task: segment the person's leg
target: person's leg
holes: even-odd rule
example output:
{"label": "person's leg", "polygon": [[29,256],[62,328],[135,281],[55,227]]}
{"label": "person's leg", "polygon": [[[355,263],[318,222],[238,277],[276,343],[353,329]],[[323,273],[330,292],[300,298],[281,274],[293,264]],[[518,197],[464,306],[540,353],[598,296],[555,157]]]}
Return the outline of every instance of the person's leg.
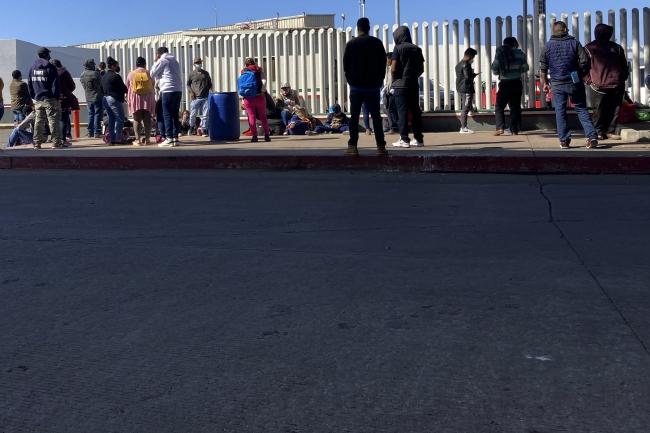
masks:
{"label": "person's leg", "polygon": [[513,80],[510,86],[509,93],[509,99],[508,104],[510,108],[510,114],[511,120],[510,125],[510,129],[512,133],[516,133],[520,132],[521,118],[521,101],[523,89],[523,85],[521,80]]}
{"label": "person's leg", "polygon": [[[568,94],[566,90],[566,85],[552,85],[552,90],[553,104],[555,108],[556,115],[557,131],[560,142],[566,142],[569,138],[570,140],[571,132],[568,125],[568,121],[566,111],[566,105]],[[569,85],[567,86],[571,87],[573,86]]]}
{"label": "person's leg", "polygon": [[68,132],[68,124],[70,113],[70,111],[65,110],[67,111],[62,111],[61,116],[60,124],[62,133],[62,135],[64,142],[67,138]]}
{"label": "person's leg", "polygon": [[34,144],[38,146],[44,142],[45,138],[44,134],[45,132],[45,126],[47,122],[47,117],[45,109],[43,102],[39,101],[35,101],[35,112],[34,135]]}
{"label": "person's leg", "polygon": [[505,129],[505,121],[504,110],[510,99],[507,86],[507,80],[501,80],[498,85],[498,90],[496,95],[495,110],[495,127],[496,131],[501,131]]}
{"label": "person's leg", "polygon": [[408,134],[408,107],[407,100],[406,89],[395,89],[394,91],[395,105],[397,110],[398,116],[398,126],[400,135],[402,140],[406,142],[410,141]]}
{"label": "person's leg", "polygon": [[586,136],[590,139],[597,139],[598,135],[586,106],[586,94],[584,84],[581,82],[573,84],[571,91],[571,99]]}
{"label": "person's leg", "polygon": [[387,112],[389,120],[390,129],[394,132],[399,132],[399,118],[395,101],[395,97],[392,93],[387,96],[388,103]]}
{"label": "person's leg", "polygon": [[16,146],[19,142],[20,137],[18,133],[19,130],[16,128],[14,128],[9,137],[8,141],[6,145],[7,148]]}
{"label": "person's leg", "polygon": [[466,128],[467,126],[468,113],[472,110],[473,95],[468,93],[463,93],[465,94],[461,94],[461,128]]}
{"label": "person's leg", "polygon": [[23,114],[22,110],[12,110],[14,117],[14,121],[19,123],[23,121],[25,118],[24,114]]}
{"label": "person's leg", "polygon": [[380,101],[381,99],[379,91],[372,91],[368,92],[364,92],[364,104],[368,112],[372,118],[376,144],[379,146],[385,146],[386,144],[384,136],[382,121]]}
{"label": "person's leg", "polygon": [[115,101],[115,126],[116,142],[124,143],[123,137],[124,123],[125,115],[123,102]]}
{"label": "person's leg", "polygon": [[257,134],[256,119],[256,109],[252,100],[254,98],[244,98],[243,101],[245,109],[247,114],[249,126],[251,133],[253,137],[257,137],[258,133]]}
{"label": "person's leg", "polygon": [[164,114],[163,109],[162,98],[158,101],[156,105],[156,118],[158,130],[160,136],[163,140],[166,139],[166,130],[164,120]]}
{"label": "person's leg", "polygon": [[285,127],[290,123],[292,117],[292,113],[286,110],[282,110],[281,112],[281,116]]}
{"label": "person's leg", "polygon": [[620,97],[620,92],[616,89],[608,89],[605,95],[601,115],[602,116],[601,120],[602,124],[600,130],[595,124],[595,115],[594,118],[594,127],[596,127],[598,133],[602,134],[605,138],[608,133],[609,128],[615,116],[618,100]]}
{"label": "person's leg", "polygon": [[314,130],[315,133],[320,134],[327,132],[333,132],[337,131],[325,126],[317,126]]}
{"label": "person's leg", "polygon": [[104,108],[106,109],[106,113],[108,118],[108,129],[110,141],[111,143],[115,143],[116,141],[115,127],[116,119],[115,111],[113,109],[113,103],[114,99],[111,97],[105,96],[103,100],[104,102]]}
{"label": "person's leg", "polygon": [[138,142],[141,140],[141,129],[143,125],[143,115],[146,110],[140,109],[142,110],[138,110],[133,113],[133,121],[134,125],[135,137]]}
{"label": "person's leg", "polygon": [[30,144],[34,143],[33,142],[33,133],[29,132],[25,130],[15,130],[23,145]]}
{"label": "person's leg", "polygon": [[147,110],[142,110],[142,117],[144,125],[144,130],[145,134],[143,138],[144,139],[148,141],[149,140],[151,136],[152,124],[152,113]]}
{"label": "person's leg", "polygon": [[254,98],[258,116],[262,125],[263,130],[265,135],[269,135],[270,133],[268,121],[266,114],[266,100],[264,95],[259,95]]}
{"label": "person's leg", "polygon": [[408,99],[407,100],[409,110],[411,113],[411,125],[414,137],[418,143],[423,143],[422,120],[422,113],[420,108],[420,104],[419,89],[409,89]]}
{"label": "person's leg", "polygon": [[365,102],[363,103],[362,104],[362,110],[363,116],[364,126],[366,130],[370,130],[369,110]]}
{"label": "person's leg", "polygon": [[178,113],[173,113],[173,92],[166,92],[162,94],[162,105],[164,124],[164,135],[167,139],[171,139],[175,136],[173,136],[174,123],[173,116],[178,117]]}
{"label": "person's leg", "polygon": [[201,124],[203,131],[203,135],[206,135],[209,128],[209,107],[208,98],[203,98],[202,101],[200,109],[201,109],[202,117],[202,124]]}
{"label": "person's leg", "polygon": [[94,102],[89,101],[88,103],[87,101],[88,120],[87,133],[88,137],[93,137],[95,133],[95,125],[96,107],[96,103]]}
{"label": "person's leg", "polygon": [[[593,123],[597,133],[602,135],[606,134],[606,130],[609,126],[610,121],[605,124],[605,116],[603,116],[605,109],[604,103],[606,102],[606,94],[593,91],[593,102],[592,106],[593,110]],[[613,118],[613,112],[612,115]]]}
{"label": "person's leg", "polygon": [[350,137],[347,145],[357,146],[358,142],[359,132],[358,130],[359,118],[361,111],[361,106],[363,102],[363,97],[360,91],[354,90],[350,90],[350,114],[349,129]]}
{"label": "person's leg", "polygon": [[617,90],[617,95],[614,101],[615,109],[612,121],[611,121],[607,131],[608,134],[616,134],[616,130],[618,125],[618,121],[620,114],[621,107],[624,95],[624,89],[622,88]]}
{"label": "person's leg", "polygon": [[182,96],[182,92],[173,92],[172,100],[173,102],[172,110],[173,114],[172,119],[173,120],[172,127],[173,139],[177,140],[179,135],[180,129],[180,118],[179,120],[180,113],[180,109]]}
{"label": "person's leg", "polygon": [[200,101],[198,98],[192,101],[191,100],[190,109],[190,125],[193,126],[196,124],[196,120],[198,116],[198,112],[200,107]]}
{"label": "person's leg", "polygon": [[52,137],[52,143],[57,146],[61,145],[63,140],[62,133],[60,125],[61,113],[61,106],[59,100],[55,99],[50,99],[46,101],[46,110],[48,117],[48,121]]}

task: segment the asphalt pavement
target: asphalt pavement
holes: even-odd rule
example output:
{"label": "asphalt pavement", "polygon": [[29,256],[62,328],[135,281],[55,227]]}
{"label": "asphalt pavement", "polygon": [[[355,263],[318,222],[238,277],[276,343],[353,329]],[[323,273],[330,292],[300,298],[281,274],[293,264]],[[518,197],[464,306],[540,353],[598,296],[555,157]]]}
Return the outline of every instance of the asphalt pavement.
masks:
{"label": "asphalt pavement", "polygon": [[2,222],[0,236],[0,432],[567,432],[647,432],[650,421],[650,180],[649,176],[556,176],[292,171],[54,171],[0,170]]}

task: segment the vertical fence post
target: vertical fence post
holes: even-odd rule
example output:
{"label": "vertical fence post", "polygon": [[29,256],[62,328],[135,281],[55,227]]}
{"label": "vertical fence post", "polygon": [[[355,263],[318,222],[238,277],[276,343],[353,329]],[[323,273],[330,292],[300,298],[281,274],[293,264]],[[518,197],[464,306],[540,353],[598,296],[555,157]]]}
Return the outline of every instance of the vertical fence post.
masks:
{"label": "vertical fence post", "polygon": [[215,42],[215,48],[214,69],[213,82],[214,90],[218,92],[224,92],[224,79],[222,71],[222,44],[223,36],[217,36]]}
{"label": "vertical fence post", "polygon": [[79,110],[74,110],[73,112],[72,110],[73,118],[73,132],[75,140],[80,138],[80,114]]}
{"label": "vertical fence post", "polygon": [[324,61],[325,53],[325,29],[319,29],[317,36],[317,52],[318,50],[317,75],[316,73],[319,99],[319,103],[317,105],[319,109],[319,113],[327,113],[326,105],[327,97],[325,79],[325,73],[326,62]]}
{"label": "vertical fence post", "polygon": [[486,100],[485,109],[492,109],[492,76],[491,71],[492,53],[491,49],[492,45],[491,36],[491,20],[488,16],[485,20],[485,74]]}
{"label": "vertical fence post", "polygon": [[603,16],[602,11],[598,10],[597,10],[595,14],[596,16],[596,25],[604,23],[603,22]]}
{"label": "vertical fence post", "polygon": [[384,46],[385,52],[389,52],[390,43],[389,30],[389,25],[385,24],[382,29],[382,39]]}
{"label": "vertical fence post", "polygon": [[482,52],[481,35],[481,21],[478,17],[474,21],[474,43],[477,54],[474,63],[476,76],[474,81],[476,93],[476,106],[479,110],[483,108],[482,90],[482,79],[481,75],[482,69],[482,64],[481,62],[483,54]]}
{"label": "vertical fence post", "polygon": [[431,62],[433,66],[433,76],[434,98],[434,110],[440,110],[440,77],[439,73],[440,69],[439,54],[439,33],[438,35],[439,25],[435,20],[432,24],[432,36],[433,54],[433,58]]}
{"label": "vertical fence post", "polygon": [[636,102],[640,102],[640,89],[641,85],[640,74],[640,54],[639,50],[640,40],[640,33],[639,10],[633,7],[632,12],[632,75],[632,99]]}
{"label": "vertical fence post", "polygon": [[280,31],[273,32],[273,42],[275,73],[275,89],[272,95],[276,95],[280,93],[281,89],[282,81],[282,76],[286,73],[281,62],[281,57],[286,57],[282,51],[281,53],[280,38]]}
{"label": "vertical fence post", "polygon": [[[423,86],[423,93],[424,103],[423,108],[425,112],[431,111],[430,96],[431,83],[430,80],[430,70],[431,68],[429,50],[429,26],[428,22],[424,22],[422,25],[423,47],[425,63],[424,63]],[[433,90],[435,91],[435,87]]]}
{"label": "vertical fence post", "polygon": [[650,59],[650,8],[644,6],[643,11],[644,33],[644,77],[642,77],[639,83],[639,88],[642,88],[644,97],[641,102],[645,104],[650,102],[646,99],[648,93],[646,87],[643,85],[645,81],[645,77],[650,73],[650,65],[649,67]]}
{"label": "vertical fence post", "polygon": [[591,30],[592,26],[591,21],[591,13],[587,11],[587,12],[584,13],[584,24],[583,29],[585,45],[591,42]]}
{"label": "vertical fence post", "polygon": [[[579,15],[577,12],[573,12],[572,15],[572,35],[576,40],[580,41],[579,26]],[[588,43],[589,41],[585,40],[583,44],[583,45]]]}
{"label": "vertical fence post", "polygon": [[327,66],[326,68],[328,80],[327,99],[327,105],[330,106],[334,104],[335,100],[335,83],[334,76],[335,72],[334,61],[334,50],[333,39],[335,32],[334,28],[329,28],[326,35],[327,41]]}
{"label": "vertical fence post", "polygon": [[506,19],[506,37],[512,37],[513,26],[512,23],[512,18],[511,16],[507,16]]}
{"label": "vertical fence post", "polygon": [[289,47],[290,49],[290,35],[289,31],[283,31],[282,34],[282,53],[281,82],[289,82],[292,86],[296,84],[291,82],[291,71],[289,67],[290,52]]}
{"label": "vertical fence post", "polygon": [[337,54],[336,59],[337,81],[337,100],[339,104],[343,107],[343,110],[346,110],[344,98],[343,65],[342,66],[343,51],[342,42],[343,34],[343,30],[339,27],[336,32],[336,42]]}
{"label": "vertical fence post", "polygon": [[551,35],[549,36],[552,36],[552,29],[555,24],[557,21],[557,19],[556,14],[552,13],[550,16],[550,31]]}
{"label": "vertical fence post", "polygon": [[235,91],[237,86],[236,82],[239,75],[239,61],[237,52],[238,52],[237,34],[233,34],[230,40],[230,48],[231,52],[229,57],[226,60],[226,65],[230,65],[230,69],[228,81],[228,87],[227,91]]}
{"label": "vertical fence post", "polygon": [[[614,30],[610,39],[610,40],[615,42],[616,40],[616,30],[615,15],[615,11],[610,9],[609,11],[608,9],[608,25],[612,27],[613,27]],[[585,44],[589,42],[585,41]]]}
{"label": "vertical fence post", "polygon": [[[546,14],[539,14],[539,28],[540,50],[544,47],[547,39],[546,34]],[[540,78],[539,84],[540,100],[540,108],[547,108],[546,98],[541,85],[541,75]],[[535,64],[533,68],[531,65],[531,69],[536,70],[539,66],[539,64]],[[541,74],[541,69],[539,73]]]}
{"label": "vertical fence post", "polygon": [[309,50],[309,72],[310,102],[310,113],[316,113],[318,108],[317,99],[316,67],[316,52],[315,41],[316,33],[314,29],[313,29],[308,32]]}
{"label": "vertical fence post", "polygon": [[272,39],[273,33],[269,32],[264,32],[265,46],[265,55],[268,72],[267,70],[268,79],[267,77],[268,91],[272,96],[275,92],[279,92],[279,88],[274,89],[274,85],[277,78],[277,65],[274,65],[273,59],[272,46]]}
{"label": "vertical fence post", "polygon": [[[522,52],[525,44],[523,40],[524,36],[524,30],[523,32],[524,22],[524,18],[521,16],[517,16],[517,39],[519,42],[519,44],[522,48]],[[522,95],[521,99],[522,107],[525,107],[525,97],[527,93],[525,85],[526,85],[526,75],[522,73],[522,78],[521,76],[523,87]],[[524,55],[528,56],[527,54],[524,50]]]}
{"label": "vertical fence post", "polygon": [[470,46],[470,39],[471,23],[469,19],[465,19],[464,22],[464,50],[468,49]]}
{"label": "vertical fence post", "polygon": [[623,48],[625,50],[626,58],[628,57],[628,49],[627,26],[627,9],[621,8],[619,12],[619,17],[620,23],[619,27],[620,37],[620,44]]}
{"label": "vertical fence post", "polygon": [[443,49],[443,69],[444,91],[444,110],[451,110],[450,97],[450,67],[449,44],[449,23],[446,19],[443,23],[443,31],[442,35]]}
{"label": "vertical fence post", "polygon": [[304,101],[305,107],[310,107],[309,98],[307,75],[308,70],[307,61],[307,31],[303,29],[300,33],[300,51],[299,62],[300,78],[301,94]]}
{"label": "vertical fence post", "polygon": [[[459,37],[459,20],[452,20],[452,62],[451,64],[453,68],[460,62]],[[456,110],[460,110],[460,97],[454,97],[454,106],[450,109]],[[439,86],[436,84],[434,87],[434,99],[436,94],[439,96]],[[437,40],[437,25],[435,30],[436,34],[436,42]],[[435,106],[439,106],[439,100],[437,105]],[[437,54],[436,56],[436,62],[437,60]]]}
{"label": "vertical fence post", "polygon": [[419,46],[419,25],[417,22],[413,22],[411,27],[411,31],[412,39],[414,45]]}
{"label": "vertical fence post", "polygon": [[[527,49],[527,60],[529,65],[533,65],[534,55],[534,46],[533,23],[533,16],[528,14],[527,19],[527,36],[528,40]],[[525,73],[526,79],[525,84],[527,85],[528,101],[529,101],[528,106],[530,108],[536,108],[535,99],[535,85],[534,70],[532,67],[526,75]]]}
{"label": "vertical fence post", "polygon": [[291,35],[291,70],[291,74],[290,83],[296,91],[299,91],[301,85],[299,77],[298,68],[298,36],[299,32],[296,30],[294,30]]}

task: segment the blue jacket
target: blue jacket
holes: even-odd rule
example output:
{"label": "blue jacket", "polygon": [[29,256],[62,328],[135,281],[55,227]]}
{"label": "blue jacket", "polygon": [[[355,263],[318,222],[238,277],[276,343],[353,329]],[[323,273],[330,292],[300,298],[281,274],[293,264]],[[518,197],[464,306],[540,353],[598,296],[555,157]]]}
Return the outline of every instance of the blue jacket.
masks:
{"label": "blue jacket", "polygon": [[53,98],[59,101],[60,97],[60,84],[59,75],[56,67],[46,60],[39,58],[31,68],[29,72],[28,85],[29,93],[32,99],[36,101],[42,101]]}
{"label": "blue jacket", "polygon": [[549,71],[552,83],[571,83],[571,72],[577,71],[581,79],[587,74],[590,68],[590,60],[583,47],[575,38],[565,33],[559,33],[553,35],[546,44],[540,56],[540,69],[543,73]]}

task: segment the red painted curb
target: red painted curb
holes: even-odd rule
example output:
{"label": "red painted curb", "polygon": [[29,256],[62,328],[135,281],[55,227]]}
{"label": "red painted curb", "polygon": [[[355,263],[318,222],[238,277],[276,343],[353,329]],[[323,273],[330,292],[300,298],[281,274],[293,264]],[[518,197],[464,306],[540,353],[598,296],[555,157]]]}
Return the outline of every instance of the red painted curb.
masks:
{"label": "red painted curb", "polygon": [[580,173],[588,174],[611,173],[650,174],[650,158],[639,157],[603,156],[580,157],[564,156],[455,156],[451,155],[435,156],[389,156],[385,157],[367,156],[352,157],[316,155],[306,156],[166,156],[144,157],[140,156],[108,157],[88,157],[56,156],[48,157],[28,156],[6,157],[0,158],[0,168],[23,169],[75,169],[90,170],[181,169],[264,169],[287,170],[298,169],[433,172],[490,173]]}

